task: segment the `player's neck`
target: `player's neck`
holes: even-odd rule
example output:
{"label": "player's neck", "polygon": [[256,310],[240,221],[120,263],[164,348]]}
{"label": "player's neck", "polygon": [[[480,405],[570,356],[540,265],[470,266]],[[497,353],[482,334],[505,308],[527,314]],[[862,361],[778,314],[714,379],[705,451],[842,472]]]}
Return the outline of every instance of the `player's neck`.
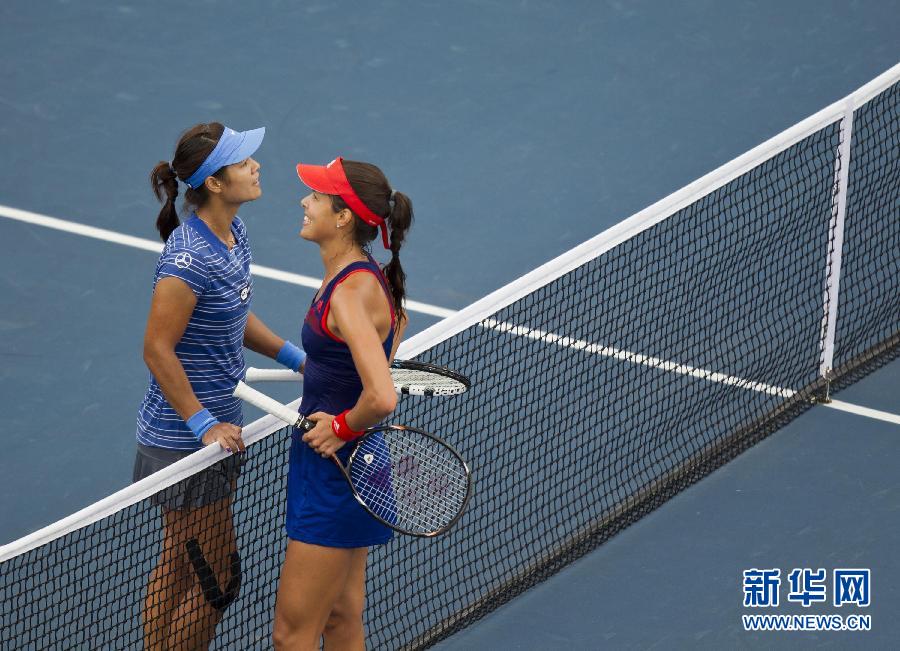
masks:
{"label": "player's neck", "polygon": [[228,204],[216,201],[210,201],[203,206],[195,210],[195,214],[206,223],[215,235],[225,242],[229,239],[231,231],[231,226],[239,208],[239,204]]}
{"label": "player's neck", "polygon": [[341,240],[335,240],[320,247],[320,252],[322,259],[326,278],[332,278],[338,274],[344,268],[350,264],[357,261],[365,261],[367,257],[360,247],[354,244],[350,244]]}

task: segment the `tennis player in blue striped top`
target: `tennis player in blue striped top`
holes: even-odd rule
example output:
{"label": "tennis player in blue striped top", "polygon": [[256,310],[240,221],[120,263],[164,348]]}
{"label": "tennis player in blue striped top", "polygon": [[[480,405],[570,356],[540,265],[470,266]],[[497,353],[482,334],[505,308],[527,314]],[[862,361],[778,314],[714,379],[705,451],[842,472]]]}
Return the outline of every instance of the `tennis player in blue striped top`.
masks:
{"label": "tennis player in blue striped top", "polygon": [[[251,158],[263,140],[264,128],[239,133],[216,122],[194,126],[182,135],[171,162],[160,162],[151,173],[151,185],[163,205],[156,224],[165,246],[156,267],[151,304],[144,341],[144,359],[152,375],[138,415],[135,482],[207,445],[217,444],[235,455],[157,494],[154,499],[161,506],[164,525],[163,549],[148,583],[143,613],[146,649],[207,648],[225,608],[237,597],[241,573],[229,504],[243,460],[241,404],[231,393],[245,372],[244,347],[275,359],[293,370],[301,370],[306,356],[299,347],[275,335],[250,310],[253,290],[250,272],[251,253],[244,225],[237,215],[240,206],[261,196],[259,163]],[[186,184],[185,205],[191,215],[181,224],[175,206],[179,179]]]}

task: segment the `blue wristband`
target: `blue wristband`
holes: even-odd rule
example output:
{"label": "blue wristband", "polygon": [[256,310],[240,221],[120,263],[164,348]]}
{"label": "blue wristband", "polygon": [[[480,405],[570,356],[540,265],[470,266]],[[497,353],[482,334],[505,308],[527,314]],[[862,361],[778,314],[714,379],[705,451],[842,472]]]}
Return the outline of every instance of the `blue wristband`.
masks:
{"label": "blue wristband", "polygon": [[276,361],[291,370],[295,371],[299,371],[306,359],[307,355],[303,350],[291,342],[286,340],[276,357]]}
{"label": "blue wristband", "polygon": [[202,438],[207,431],[220,422],[212,416],[208,409],[203,409],[187,419],[186,423],[196,438],[198,442],[202,442]]}

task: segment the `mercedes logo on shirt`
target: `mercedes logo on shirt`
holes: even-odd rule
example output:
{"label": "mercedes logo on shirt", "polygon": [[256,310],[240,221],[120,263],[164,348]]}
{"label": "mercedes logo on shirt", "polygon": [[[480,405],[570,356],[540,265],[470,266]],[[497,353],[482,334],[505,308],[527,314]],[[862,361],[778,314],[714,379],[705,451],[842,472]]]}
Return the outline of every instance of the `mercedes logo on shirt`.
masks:
{"label": "mercedes logo on shirt", "polygon": [[192,261],[192,258],[190,254],[186,252],[181,252],[176,255],[175,261],[176,266],[182,269],[185,269],[189,267]]}

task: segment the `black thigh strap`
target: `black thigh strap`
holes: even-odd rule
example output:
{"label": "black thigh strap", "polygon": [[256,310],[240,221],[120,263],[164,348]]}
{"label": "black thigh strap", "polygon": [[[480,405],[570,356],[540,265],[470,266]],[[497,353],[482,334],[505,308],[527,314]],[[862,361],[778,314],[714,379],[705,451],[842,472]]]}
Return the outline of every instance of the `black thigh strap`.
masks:
{"label": "black thigh strap", "polygon": [[241,579],[241,567],[240,556],[236,551],[230,555],[230,578],[224,593],[220,587],[213,571],[205,557],[201,548],[196,538],[191,538],[185,543],[190,561],[198,578],[200,586],[205,597],[209,604],[218,611],[222,611],[230,605],[238,595]]}

